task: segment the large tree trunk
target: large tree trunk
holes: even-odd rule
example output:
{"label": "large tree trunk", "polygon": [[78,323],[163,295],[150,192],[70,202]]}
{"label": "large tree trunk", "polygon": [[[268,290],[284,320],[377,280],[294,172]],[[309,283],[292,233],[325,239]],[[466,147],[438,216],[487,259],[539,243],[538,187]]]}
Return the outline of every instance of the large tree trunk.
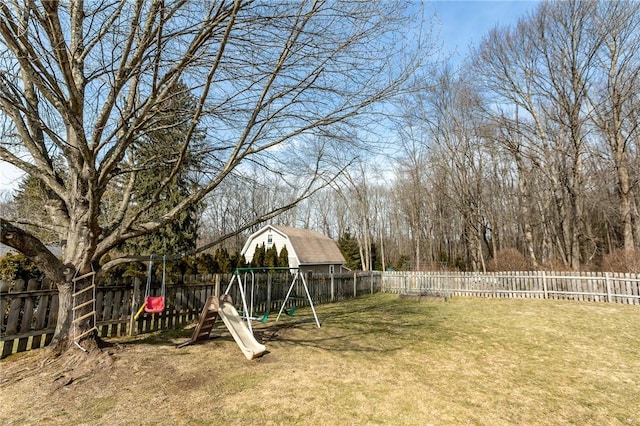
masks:
{"label": "large tree trunk", "polygon": [[53,338],[50,345],[60,351],[61,351],[73,345],[72,320],[72,295],[73,287],[71,283],[62,282],[64,283],[57,283],[59,295],[58,318]]}
{"label": "large tree trunk", "polygon": [[[615,163],[618,181],[617,183],[619,195],[619,209],[622,225],[623,245],[625,252],[629,253],[635,250],[631,202],[631,187],[628,169],[623,158],[624,152],[621,148],[614,152]],[[618,142],[617,146],[623,145]]]}
{"label": "large tree trunk", "polygon": [[[78,348],[87,351],[99,347],[99,341],[95,332],[96,328],[95,301],[93,287],[94,283],[92,277],[87,277],[74,282],[58,283],[59,298],[58,319],[51,346],[57,352],[63,352],[69,349]],[[74,290],[77,295],[74,298]]]}
{"label": "large tree trunk", "polygon": [[[9,223],[5,219],[0,219],[0,242],[17,250],[34,262],[47,277],[56,283],[59,293],[59,303],[57,323],[53,338],[50,346],[58,353],[62,352],[73,347],[81,347],[86,350],[97,347],[96,334],[88,332],[95,327],[95,316],[87,315],[95,309],[94,303],[88,303],[93,297],[94,293],[90,290],[83,292],[74,299],[74,279],[83,275],[77,271],[91,271],[91,266],[77,267],[72,262],[65,264],[51,253],[49,249],[30,233]],[[75,280],[75,292],[77,293],[93,285],[95,277],[93,273],[84,278]],[[74,306],[81,306],[75,310],[75,317],[84,319],[73,322],[74,316]],[[76,246],[75,252],[82,253]],[[77,335],[83,338],[74,339]]]}
{"label": "large tree trunk", "polygon": [[538,269],[538,261],[535,253],[532,228],[530,221],[531,217],[529,204],[530,200],[530,196],[526,178],[525,175],[525,167],[523,164],[522,158],[517,154],[515,157],[518,174],[518,188],[521,201],[519,205],[520,221],[524,238],[524,242],[526,247],[526,251],[528,259],[534,269]]}

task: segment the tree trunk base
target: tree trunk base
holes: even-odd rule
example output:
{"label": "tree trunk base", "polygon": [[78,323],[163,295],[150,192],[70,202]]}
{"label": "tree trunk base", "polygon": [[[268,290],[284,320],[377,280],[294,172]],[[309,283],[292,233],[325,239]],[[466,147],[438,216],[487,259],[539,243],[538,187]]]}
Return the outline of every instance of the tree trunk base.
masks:
{"label": "tree trunk base", "polygon": [[65,349],[51,346],[10,357],[3,361],[3,373],[0,379],[0,385],[10,384],[34,376],[40,376],[38,381],[44,386],[50,386],[52,392],[64,387],[90,379],[95,373],[113,368],[114,360],[114,350],[104,350],[98,345],[99,341],[104,343],[101,339],[93,340],[90,348],[85,346],[88,350],[84,352],[74,345]]}
{"label": "tree trunk base", "polygon": [[58,357],[59,370],[52,378],[53,389],[57,389],[90,379],[97,372],[106,369],[111,369],[113,365],[112,353],[102,350],[96,346],[85,353],[77,348],[74,350],[68,350]]}
{"label": "tree trunk base", "polygon": [[76,345],[75,341],[70,333],[63,337],[54,337],[48,347],[60,354],[72,350],[82,350],[86,352],[97,350],[112,346],[110,343],[106,342],[94,332],[83,338]]}

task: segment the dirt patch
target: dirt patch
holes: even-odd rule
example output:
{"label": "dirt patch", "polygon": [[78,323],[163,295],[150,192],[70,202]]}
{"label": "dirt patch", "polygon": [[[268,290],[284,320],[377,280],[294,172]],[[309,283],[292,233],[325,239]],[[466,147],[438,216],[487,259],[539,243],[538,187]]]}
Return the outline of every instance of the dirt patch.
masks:
{"label": "dirt patch", "polygon": [[256,330],[255,335],[257,340],[261,343],[265,343],[274,341],[283,340],[289,337],[298,325],[292,324],[286,324],[284,325],[272,326],[267,329],[261,330]]}
{"label": "dirt patch", "polygon": [[2,367],[2,375],[0,379],[0,385],[5,385],[29,379],[36,380],[51,391],[91,378],[97,371],[108,372],[113,368],[113,350],[95,350],[85,353],[78,351],[68,351],[61,355],[54,353],[49,347],[45,349],[18,354],[4,361]]}
{"label": "dirt patch", "polygon": [[187,418],[196,423],[210,420],[211,412],[200,409],[224,398],[232,398],[257,385],[257,376],[252,371],[264,374],[272,368],[279,370],[289,362],[291,342],[300,331],[298,324],[282,324],[256,327],[255,334],[269,349],[265,356],[251,361],[246,360],[228,332],[222,327],[214,330],[210,339],[181,348],[175,346],[189,339],[192,329],[146,335],[133,338],[110,339],[108,347],[87,352],[72,350],[56,357],[48,348],[13,355],[0,362],[1,424],[35,424],[43,422],[51,424],[149,424],[142,415],[152,408],[162,410],[164,416],[161,422],[183,424]]}
{"label": "dirt patch", "polygon": [[402,294],[398,296],[402,300],[408,300],[424,302],[429,302],[433,301],[446,302],[449,298],[445,296],[431,295],[410,295]]}

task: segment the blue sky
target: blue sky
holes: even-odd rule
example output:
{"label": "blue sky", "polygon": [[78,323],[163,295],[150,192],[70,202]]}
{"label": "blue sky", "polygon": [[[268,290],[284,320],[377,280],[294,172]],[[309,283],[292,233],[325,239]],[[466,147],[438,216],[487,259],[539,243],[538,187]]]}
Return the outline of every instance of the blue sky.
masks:
{"label": "blue sky", "polygon": [[22,173],[16,168],[5,162],[0,162],[0,193],[4,191],[11,191],[16,188],[17,184],[22,177]]}
{"label": "blue sky", "polygon": [[453,62],[459,62],[468,53],[471,46],[477,46],[485,34],[497,25],[503,26],[516,24],[518,19],[533,11],[540,1],[522,0],[497,0],[493,1],[481,0],[452,0],[450,1],[429,1],[424,3],[424,10],[427,17],[435,15],[436,29],[445,50],[453,54]]}
{"label": "blue sky", "polygon": [[[496,25],[511,25],[516,23],[519,18],[531,12],[539,2],[530,0],[497,0],[493,1],[483,0],[452,0],[448,1],[426,1],[423,6],[427,21],[435,14],[436,30],[446,52],[453,54],[451,59],[454,65],[459,63],[469,51],[470,47],[478,44],[486,33]],[[0,191],[13,189],[21,176],[18,170],[4,162],[0,162]]]}

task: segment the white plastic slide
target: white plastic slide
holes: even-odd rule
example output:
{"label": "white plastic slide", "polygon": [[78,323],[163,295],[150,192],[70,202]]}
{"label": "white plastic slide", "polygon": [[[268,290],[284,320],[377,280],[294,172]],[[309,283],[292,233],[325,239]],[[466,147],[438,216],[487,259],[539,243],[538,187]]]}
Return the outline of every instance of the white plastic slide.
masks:
{"label": "white plastic slide", "polygon": [[236,342],[244,354],[246,358],[250,360],[259,356],[266,352],[266,347],[258,342],[239,315],[234,306],[230,303],[221,301],[218,312]]}

